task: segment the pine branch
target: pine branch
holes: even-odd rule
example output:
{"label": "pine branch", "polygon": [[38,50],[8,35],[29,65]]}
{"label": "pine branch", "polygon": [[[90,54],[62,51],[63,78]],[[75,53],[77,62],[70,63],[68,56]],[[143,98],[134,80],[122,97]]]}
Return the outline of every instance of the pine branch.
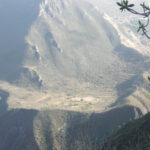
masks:
{"label": "pine branch", "polygon": [[138,21],[139,27],[137,31],[137,32],[141,31],[143,35],[144,35],[149,39],[150,39],[150,35],[148,35],[147,30],[147,28],[149,25],[150,9],[149,5],[148,7],[145,3],[140,4],[141,8],[142,6],[143,12],[139,12],[132,8],[136,5],[132,4],[131,3],[130,5],[128,0],[121,0],[121,2],[117,2],[117,4],[120,8],[120,9],[122,12],[126,10],[131,13],[133,14],[142,16],[147,19],[146,23],[141,22],[140,20]]}

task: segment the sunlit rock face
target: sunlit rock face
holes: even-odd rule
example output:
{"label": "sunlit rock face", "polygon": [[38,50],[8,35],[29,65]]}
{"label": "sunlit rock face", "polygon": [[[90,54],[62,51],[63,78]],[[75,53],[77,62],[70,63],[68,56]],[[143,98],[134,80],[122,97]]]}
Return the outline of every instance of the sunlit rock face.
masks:
{"label": "sunlit rock face", "polygon": [[[119,39],[115,31],[102,17],[94,8],[91,4],[85,3],[81,1],[44,1],[40,6],[40,11],[39,16],[32,26],[29,33],[26,38],[27,44],[28,42],[27,56],[24,62],[25,66],[29,69],[36,71],[45,84],[52,84],[53,81],[58,80],[64,80],[70,78],[81,80],[87,82],[101,82],[100,77],[106,75],[109,67],[112,66],[119,65],[120,68],[122,64],[119,64],[119,60],[112,52],[116,46],[119,42]],[[112,69],[116,67],[112,67]]]}
{"label": "sunlit rock face", "polygon": [[[1,61],[0,68],[2,70],[0,73],[0,79],[2,80],[1,87],[8,90],[9,88],[10,96],[10,107],[37,108],[42,107],[50,107],[68,109],[80,109],[88,107],[92,110],[101,110],[105,109],[116,101],[119,95],[118,92],[118,86],[126,81],[139,76],[149,67],[145,57],[133,49],[122,45],[119,34],[110,21],[92,2],[81,0],[44,0],[34,1],[36,0],[20,2],[21,1],[16,0],[11,5],[7,0],[2,2],[3,7],[0,11],[5,14],[2,18],[1,30],[3,34],[0,38],[3,39],[1,43],[0,60]],[[127,87],[132,88],[131,93],[135,90],[130,83]],[[8,12],[3,8],[9,6]],[[37,102],[42,104],[36,106]],[[119,89],[121,92],[124,92],[124,90]],[[128,94],[122,94],[128,97]],[[11,31],[6,34],[7,30]]]}
{"label": "sunlit rock face", "polygon": [[[119,79],[121,75],[120,73],[133,73],[130,66],[127,67],[125,62],[120,59],[115,52],[115,50],[120,44],[119,36],[113,27],[103,19],[103,16],[96,10],[94,6],[86,2],[75,0],[77,1],[64,0],[66,1],[53,1],[52,0],[43,2],[40,6],[40,12],[38,17],[31,27],[26,39],[28,46],[26,50],[26,56],[24,62],[24,66],[30,71],[36,72],[36,73],[43,82],[43,84],[50,85],[57,81],[61,80],[62,81],[68,79],[72,80],[76,79],[85,82],[89,82],[101,86],[104,84],[109,86],[115,84],[114,82],[121,80]],[[129,72],[127,72],[126,69],[129,68]]]}
{"label": "sunlit rock face", "polygon": [[[139,117],[144,113],[150,110],[149,92],[150,88],[146,77],[150,74],[145,72],[149,67],[149,60],[143,53],[143,48],[140,52],[136,51],[137,46],[132,46],[125,44],[128,38],[124,37],[122,42],[122,34],[111,17],[111,15],[105,13],[99,6],[104,4],[104,8],[108,8],[102,0],[100,0],[99,5],[95,6],[95,0],[15,0],[1,0],[0,5],[0,150],[24,150],[28,149],[33,150],[81,150],[90,150],[94,149],[90,142],[99,144],[102,139],[111,134],[128,121]],[[114,9],[113,4],[109,9]]]}

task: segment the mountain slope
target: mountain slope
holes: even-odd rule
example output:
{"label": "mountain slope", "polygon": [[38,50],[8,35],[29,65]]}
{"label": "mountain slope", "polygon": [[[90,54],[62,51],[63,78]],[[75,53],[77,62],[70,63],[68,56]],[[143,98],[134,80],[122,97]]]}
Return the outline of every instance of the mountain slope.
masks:
{"label": "mountain slope", "polygon": [[[38,77],[42,80],[43,85],[50,86],[55,89],[56,84],[54,83],[57,79],[58,84],[64,80],[68,85],[70,80],[77,80],[76,82],[91,83],[100,87],[102,86],[111,87],[117,82],[118,83],[122,81],[121,78],[127,78],[130,76],[127,74],[135,74],[132,66],[132,62],[126,67],[127,63],[122,61],[114,52],[115,49],[121,50],[123,47],[119,47],[120,43],[120,40],[118,35],[114,28],[106,21],[104,20],[102,15],[96,10],[94,8],[91,4],[84,1],[77,1],[79,0],[71,1],[72,0],[66,1],[57,1],[47,0],[41,4],[41,8],[39,16],[32,26],[30,31],[26,38],[29,47],[27,50],[27,56],[24,62],[24,67],[30,72],[35,72]],[[144,59],[139,55],[135,53],[134,58],[139,57],[137,62],[142,63]],[[125,51],[130,51],[127,47],[124,46]],[[121,77],[123,73],[125,77]],[[124,54],[121,56],[126,57]],[[69,79],[68,83],[66,80]],[[126,55],[129,57],[129,54]]]}
{"label": "mountain slope", "polygon": [[[19,150],[21,149],[26,150],[30,149],[31,150],[90,150],[99,147],[99,143],[104,139],[102,138],[109,136],[121,126],[125,123],[140,116],[142,113],[139,109],[129,106],[118,108],[102,113],[82,113],[73,111],[51,110],[31,110],[23,109],[3,110],[3,115],[0,111],[0,150]],[[7,97],[5,92],[1,91],[6,97],[2,99],[3,103],[0,103],[0,109],[6,103]]]}
{"label": "mountain slope", "polygon": [[137,120],[131,121],[131,122],[127,124],[123,127],[113,136],[109,138],[104,143],[104,147],[103,145],[102,150],[110,150],[114,148],[116,150],[138,150],[136,149],[149,150],[150,148],[150,127],[149,129],[150,123],[150,113],[148,113],[148,114],[141,118]]}
{"label": "mountain slope", "polygon": [[0,7],[0,19],[2,22],[0,25],[0,56],[0,149],[5,150],[18,150],[22,149],[41,150],[47,150],[51,149],[58,150],[91,150],[105,137],[109,136],[121,126],[131,120],[139,117],[150,109],[150,104],[146,77],[143,77],[143,73],[149,69],[149,59],[134,49],[123,45],[117,30],[112,25],[96,7],[90,2],[83,0],[28,0],[24,1],[16,0],[9,2],[9,0],[2,0]]}
{"label": "mountain slope", "polygon": [[[5,31],[9,28],[15,31],[10,33],[14,40],[12,44],[16,46],[14,49],[12,45],[3,45],[0,52],[1,62],[1,68],[0,76],[2,81],[0,84],[1,89],[8,91],[10,95],[9,108],[41,108],[46,107],[60,109],[64,109],[94,111],[104,111],[118,99],[117,87],[124,82],[142,75],[148,68],[147,58],[139,53],[135,50],[121,44],[120,38],[116,30],[90,2],[75,0],[48,0],[36,2],[33,0],[31,4],[28,0],[24,3],[20,3],[16,0],[13,6],[6,1],[2,2],[4,6],[8,5],[12,10],[20,5],[25,12],[22,14],[25,18],[27,24],[15,24],[16,28],[4,26],[0,27]],[[21,18],[21,14],[18,16],[11,16],[15,20]],[[17,28],[24,31],[22,35],[21,31],[16,34]],[[14,43],[20,43],[20,46]],[[124,91],[120,89],[121,94]],[[17,41],[18,37],[21,41]],[[5,53],[5,49],[9,50]],[[0,11],[5,11],[5,8]],[[31,13],[31,16],[26,14]],[[10,17],[6,15],[5,18]],[[14,15],[17,12],[13,12]]]}

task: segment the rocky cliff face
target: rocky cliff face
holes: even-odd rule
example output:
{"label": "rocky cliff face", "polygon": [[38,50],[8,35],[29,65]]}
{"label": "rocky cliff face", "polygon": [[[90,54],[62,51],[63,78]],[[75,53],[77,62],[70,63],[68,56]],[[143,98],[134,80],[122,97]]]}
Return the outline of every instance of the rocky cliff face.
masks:
{"label": "rocky cliff face", "polygon": [[[90,2],[82,0],[28,0],[24,1],[16,0],[9,2],[9,0],[2,0],[0,8],[0,17],[1,21],[0,28],[0,63],[0,133],[0,149],[5,150],[22,149],[35,149],[48,150],[52,148],[55,150],[69,149],[73,150],[71,146],[80,149],[84,150],[86,144],[89,140],[95,142],[95,138],[101,139],[109,135],[121,125],[130,120],[135,118],[148,111],[150,107],[148,88],[148,84],[146,80],[146,74],[142,74],[149,69],[149,65],[148,58],[132,48],[127,47],[123,45],[117,30],[112,25],[109,19],[107,18]],[[93,147],[93,142],[89,144]],[[11,142],[7,144],[8,139]],[[119,118],[118,114],[122,115]],[[17,142],[19,138],[21,141]]]}
{"label": "rocky cliff face", "polygon": [[[6,83],[4,83],[3,88],[10,89],[11,95],[16,92],[15,100],[21,97],[20,93],[24,93],[24,97],[31,95],[30,100],[37,99],[34,95],[37,95],[37,90],[39,97],[37,101],[42,102],[41,107],[50,106],[57,108],[83,109],[79,106],[81,106],[85,109],[90,106],[90,110],[103,110],[115,102],[118,97],[116,87],[128,80],[133,80],[142,75],[144,71],[148,69],[148,64],[147,59],[135,50],[127,47],[121,44],[121,41],[116,29],[109,23],[99,11],[99,9],[87,1],[59,0],[32,1],[31,6],[29,2],[21,3],[16,0],[12,7],[8,2],[3,2],[4,6],[10,5],[11,9],[18,6],[26,11],[22,15],[18,15],[15,19],[20,18],[26,21],[26,24],[16,24],[15,31],[19,34],[10,33],[11,35],[18,35],[12,44],[15,46],[14,48],[9,45],[4,45],[4,49],[8,49],[8,53],[5,53],[3,48],[1,54],[2,60],[1,67],[1,80],[7,81],[12,84],[7,87]],[[16,86],[15,90],[11,89],[13,85],[21,87],[19,94]],[[24,103],[21,107],[26,108],[27,98],[23,98]],[[13,101],[13,107],[18,107]],[[119,89],[119,94],[121,94],[123,90]],[[133,85],[128,85],[129,89]],[[132,93],[136,88],[130,91]],[[8,15],[12,15],[10,11]],[[69,98],[69,102],[65,100]],[[16,102],[20,104],[20,100]],[[18,27],[20,32],[17,31]],[[17,42],[21,44],[15,44]]]}
{"label": "rocky cliff face", "polygon": [[[129,78],[129,74],[134,74],[136,70],[133,70],[132,62],[128,64],[118,57],[118,50],[121,54],[120,40],[116,30],[106,21],[104,20],[102,15],[89,3],[82,1],[49,1],[47,0],[40,5],[40,12],[38,17],[32,25],[28,34],[26,37],[26,41],[28,45],[26,52],[26,56],[24,62],[24,66],[28,72],[33,72],[33,80],[36,75],[40,82],[41,80],[43,84],[48,86],[52,85],[54,87],[59,84],[55,81],[62,83],[64,79],[67,85],[68,84],[66,80],[77,80],[77,82],[90,83],[95,85],[99,87],[105,86],[111,88],[116,85],[115,81],[118,83],[128,78]],[[143,61],[143,58],[135,52],[134,56],[137,62]],[[123,57],[131,57],[129,53],[127,55],[119,54]],[[123,48],[127,51],[131,51],[127,48]]]}

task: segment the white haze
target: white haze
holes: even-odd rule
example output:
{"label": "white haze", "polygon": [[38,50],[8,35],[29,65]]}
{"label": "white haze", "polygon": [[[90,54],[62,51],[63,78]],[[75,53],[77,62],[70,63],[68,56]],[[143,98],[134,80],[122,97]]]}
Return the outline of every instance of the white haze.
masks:
{"label": "white haze", "polygon": [[[47,0],[43,1],[31,0],[22,1],[16,0],[12,2],[8,0],[3,0],[0,11],[0,18],[2,21],[0,28],[1,33],[0,37],[1,41],[0,52],[0,85],[1,89],[8,91],[10,95],[8,100],[9,108],[32,108],[39,109],[48,108],[76,110],[85,111],[105,111],[111,108],[112,104],[116,104],[115,106],[126,103],[126,101],[118,103],[119,101],[135,94],[136,95],[136,86],[142,88],[144,72],[147,71],[149,58],[144,56],[149,56],[149,46],[145,39],[141,41],[141,36],[138,36],[135,29],[137,25],[135,21],[136,19],[133,15],[127,16],[121,14],[117,7],[116,2],[112,0],[102,1],[67,0]],[[146,104],[135,98],[133,105],[141,107],[145,112],[150,108],[144,106],[150,104],[145,97]],[[127,86],[125,89],[122,84]],[[148,90],[144,88],[144,92]]]}

